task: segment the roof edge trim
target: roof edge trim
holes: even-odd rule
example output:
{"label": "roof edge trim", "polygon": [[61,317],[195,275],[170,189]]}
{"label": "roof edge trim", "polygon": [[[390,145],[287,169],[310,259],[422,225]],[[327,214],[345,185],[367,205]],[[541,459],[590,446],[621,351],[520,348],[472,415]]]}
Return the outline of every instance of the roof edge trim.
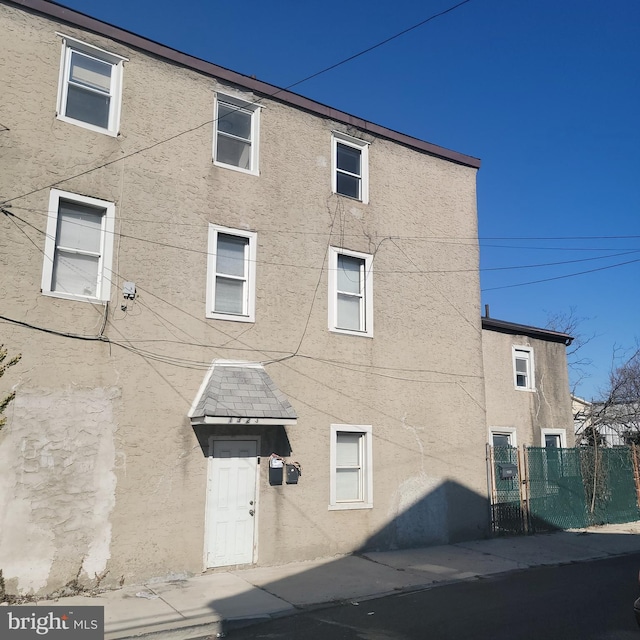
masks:
{"label": "roof edge trim", "polygon": [[199,417],[191,417],[191,422],[192,426],[210,425],[231,425],[254,426],[274,426],[297,425],[297,419],[285,418],[277,418],[235,417],[231,416],[225,417],[201,416]]}
{"label": "roof edge trim", "polygon": [[332,119],[434,156],[479,170],[481,161],[477,158],[442,147],[370,122],[289,91],[182,52],[162,44],[49,0],[2,0],[7,4],[22,7],[111,39],[202,73],[243,87],[272,99],[289,104],[324,118]]}
{"label": "roof edge trim", "polygon": [[555,342],[562,343],[566,346],[570,345],[574,338],[568,334],[551,330],[494,319],[492,318],[482,317],[482,329],[491,330],[511,334],[526,335],[530,337]]}

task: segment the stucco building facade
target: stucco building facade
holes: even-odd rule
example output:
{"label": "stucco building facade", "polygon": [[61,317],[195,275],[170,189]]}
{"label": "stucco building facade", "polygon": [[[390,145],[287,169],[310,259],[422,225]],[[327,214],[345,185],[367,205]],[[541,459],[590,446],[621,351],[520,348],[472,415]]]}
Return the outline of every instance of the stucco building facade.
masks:
{"label": "stucco building facade", "polygon": [[3,40],[0,197],[0,255],[1,341],[23,359],[1,382],[16,389],[0,439],[0,564],[9,590],[44,594],[79,575],[85,581],[106,574],[103,585],[185,575],[236,564],[274,564],[348,553],[358,549],[427,545],[480,537],[487,533],[486,426],[477,242],[477,238],[476,159],[417,140],[178,52],[45,1],[0,1]]}
{"label": "stucco building facade", "polygon": [[572,340],[572,336],[551,330],[483,317],[482,324],[488,441],[491,445],[517,447],[523,445],[531,447],[573,447],[575,443],[567,364],[566,347]]}

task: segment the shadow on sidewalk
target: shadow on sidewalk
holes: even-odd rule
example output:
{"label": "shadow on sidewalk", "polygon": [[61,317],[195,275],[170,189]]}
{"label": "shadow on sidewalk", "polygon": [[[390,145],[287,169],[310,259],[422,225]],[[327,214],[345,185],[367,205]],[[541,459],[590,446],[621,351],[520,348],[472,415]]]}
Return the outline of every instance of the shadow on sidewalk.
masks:
{"label": "shadow on sidewalk", "polygon": [[[640,536],[623,531],[624,525],[619,525],[620,533],[600,533],[580,531],[560,531],[532,536],[489,538],[486,530],[461,526],[462,522],[477,521],[480,513],[488,521],[489,507],[487,499],[474,493],[454,482],[446,482],[370,536],[354,553],[331,561],[304,562],[276,567],[247,568],[234,572],[248,582],[301,610],[324,604],[346,602],[490,575],[526,569],[534,566],[563,564],[640,551]],[[267,616],[248,612],[243,620],[229,618],[225,612],[238,608],[233,598],[222,597],[209,601],[209,608],[223,619],[222,633]],[[459,532],[455,537],[447,538],[444,532],[453,530]]]}

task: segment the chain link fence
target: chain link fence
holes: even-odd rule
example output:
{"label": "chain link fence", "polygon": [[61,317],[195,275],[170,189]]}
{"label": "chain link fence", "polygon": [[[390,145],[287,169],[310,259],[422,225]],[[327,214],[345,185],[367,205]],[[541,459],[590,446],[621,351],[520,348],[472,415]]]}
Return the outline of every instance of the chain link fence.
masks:
{"label": "chain link fence", "polygon": [[621,523],[639,520],[640,474],[639,469],[640,453],[635,445],[625,447],[604,448],[600,447],[555,448],[527,447],[488,447],[488,467],[491,487],[492,531],[497,535],[540,532],[560,529],[581,528],[597,524]]}

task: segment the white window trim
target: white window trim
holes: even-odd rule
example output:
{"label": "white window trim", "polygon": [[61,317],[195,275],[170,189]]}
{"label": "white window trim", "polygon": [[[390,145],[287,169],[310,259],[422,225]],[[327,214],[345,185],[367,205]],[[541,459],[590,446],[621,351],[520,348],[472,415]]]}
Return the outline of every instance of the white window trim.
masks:
{"label": "white window trim", "polygon": [[[57,119],[94,131],[117,137],[119,132],[122,97],[123,65],[128,59],[109,52],[60,33],[56,33],[62,38],[62,49],[57,98]],[[104,128],[69,117],[65,115],[69,67],[71,54],[74,50],[93,57],[113,66],[111,85],[111,96],[109,114],[109,126]]]}
{"label": "white window trim", "polygon": [[510,439],[510,446],[517,447],[517,429],[513,427],[495,427],[490,429],[489,434],[489,442],[492,447],[493,445],[493,435],[508,435]]}
{"label": "white window trim", "polygon": [[566,429],[541,428],[541,447],[545,448],[545,435],[559,435],[560,437],[561,448],[567,448],[566,437]]}
{"label": "white window trim", "polygon": [[[330,428],[330,497],[328,510],[337,510],[368,509],[373,508],[373,484],[372,425],[358,425],[332,424]],[[338,432],[360,433],[364,435],[364,441],[362,454],[363,458],[362,466],[364,466],[363,481],[363,497],[362,501],[338,502],[336,498],[336,450]]]}
{"label": "white window trim", "polygon": [[[255,322],[256,274],[257,233],[248,231],[229,228],[210,223],[208,237],[207,281],[206,300],[206,318],[228,320],[238,322]],[[220,233],[249,239],[248,248],[248,254],[245,258],[246,265],[245,270],[247,284],[245,294],[243,314],[233,314],[217,312],[214,310],[215,298],[217,238]]]}
{"label": "white window trim", "polygon": [[[328,289],[329,293],[328,306],[328,326],[330,331],[339,333],[373,338],[373,255],[357,252],[335,247],[329,247]],[[337,302],[338,260],[338,255],[343,255],[364,259],[364,303],[362,311],[364,315],[364,330],[359,331],[337,327],[337,318],[338,306]]]}
{"label": "white window trim", "polygon": [[[536,390],[535,383],[535,375],[534,356],[533,349],[528,346],[513,345],[512,350],[513,383],[515,388],[520,391],[533,392]],[[528,363],[529,367],[528,374],[529,379],[527,387],[518,386],[517,381],[516,360],[517,352],[519,351],[523,351],[528,353]]]}
{"label": "white window trim", "polygon": [[[332,134],[332,193],[354,200],[360,201],[364,204],[369,203],[369,169],[368,152],[370,143],[353,137],[343,133],[334,131]],[[360,198],[354,198],[337,192],[337,147],[338,143],[358,149],[361,153]]]}
{"label": "white window trim", "polygon": [[[217,93],[214,97],[214,115],[213,148],[212,155],[214,165],[237,171],[242,173],[259,176],[259,152],[260,130],[260,119],[261,105],[249,102],[227,94]],[[233,105],[244,111],[251,112],[251,165],[249,170],[237,166],[224,163],[216,160],[218,133],[217,123],[218,115],[218,103],[221,102]]]}
{"label": "white window trim", "polygon": [[[44,254],[44,261],[41,288],[43,294],[54,297],[91,302],[106,302],[110,301],[114,236],[115,230],[115,204],[110,202],[55,189],[50,191]],[[101,251],[98,266],[98,277],[95,297],[54,291],[51,288],[52,284],[56,245],[59,208],[61,200],[77,203],[104,210],[101,231]]]}

